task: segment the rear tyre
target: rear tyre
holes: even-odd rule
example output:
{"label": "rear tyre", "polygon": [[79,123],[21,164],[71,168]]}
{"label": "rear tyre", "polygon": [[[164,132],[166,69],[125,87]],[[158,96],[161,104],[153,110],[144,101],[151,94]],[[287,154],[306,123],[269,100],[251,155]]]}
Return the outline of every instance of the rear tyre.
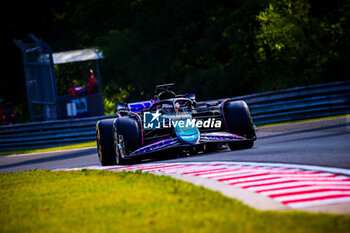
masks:
{"label": "rear tyre", "polygon": [[114,145],[116,157],[116,164],[136,163],[141,161],[140,158],[135,157],[133,158],[128,158],[131,152],[135,150],[141,146],[141,139],[140,134],[139,125],[136,119],[129,117],[120,117],[115,120],[114,125]]}
{"label": "rear tyre", "polygon": [[228,130],[231,133],[239,135],[251,140],[251,141],[232,142],[228,143],[230,149],[233,150],[253,148],[254,142],[255,138],[256,140],[256,136],[252,119],[250,113],[249,109],[245,101],[233,101],[235,102],[230,102],[225,105],[225,110],[226,122]]}
{"label": "rear tyre", "polygon": [[101,165],[105,166],[110,165],[115,165],[116,163],[116,157],[114,148],[113,131],[113,123],[114,119],[107,119],[103,120],[97,121],[96,128],[97,148],[99,160],[101,164]]}

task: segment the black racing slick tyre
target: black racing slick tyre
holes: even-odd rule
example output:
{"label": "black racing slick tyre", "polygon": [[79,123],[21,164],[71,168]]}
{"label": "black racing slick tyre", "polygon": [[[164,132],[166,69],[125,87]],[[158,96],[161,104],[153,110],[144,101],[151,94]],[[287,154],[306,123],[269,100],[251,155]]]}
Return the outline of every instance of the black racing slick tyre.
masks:
{"label": "black racing slick tyre", "polygon": [[114,140],[115,146],[114,144],[116,159],[116,163],[121,164],[139,162],[139,158],[129,158],[130,153],[135,150],[141,146],[141,141],[139,125],[138,121],[134,118],[125,116],[127,117],[121,117],[116,119],[114,123]]}
{"label": "black racing slick tyre", "polygon": [[252,119],[250,113],[249,109],[245,101],[233,101],[225,104],[225,115],[227,127],[229,132],[242,136],[248,139],[247,141],[236,142],[232,142],[228,143],[230,149],[232,150],[243,149],[247,149],[253,147],[256,136]]}
{"label": "black racing slick tyre", "polygon": [[113,128],[113,123],[114,119],[105,119],[97,122],[96,127],[97,148],[99,160],[101,164],[101,165],[105,166],[110,165],[115,165],[116,163],[116,158],[114,146],[113,133],[114,135]]}

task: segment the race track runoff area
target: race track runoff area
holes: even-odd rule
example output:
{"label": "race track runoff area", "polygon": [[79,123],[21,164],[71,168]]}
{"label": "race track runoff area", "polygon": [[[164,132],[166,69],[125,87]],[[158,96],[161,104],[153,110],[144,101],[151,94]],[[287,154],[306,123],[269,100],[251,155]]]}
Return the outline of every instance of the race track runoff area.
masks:
{"label": "race track runoff area", "polygon": [[139,164],[131,166],[124,166],[102,167],[99,163],[96,148],[86,148],[75,150],[59,151],[18,155],[0,156],[0,173],[23,171],[33,169],[47,169],[55,171],[63,170],[67,171],[88,169],[117,171],[139,171],[168,176],[221,192],[225,195],[261,210],[279,210],[292,209],[333,213],[350,214],[350,159],[349,155],[350,147],[350,117],[339,118],[264,127],[258,128],[258,139],[252,149],[232,151],[227,149],[212,153],[204,153],[193,156],[182,156],[159,160],[146,160]]}
{"label": "race track runoff area", "polygon": [[[54,171],[69,171],[87,169],[117,171],[137,171],[148,172],[161,175],[168,175],[195,183],[190,177],[203,180],[202,184],[205,186],[206,181],[210,182],[215,181],[226,186],[235,188],[232,192],[236,190],[242,190],[247,191],[245,194],[253,193],[268,198],[260,200],[267,203],[267,208],[263,207],[259,209],[276,209],[274,210],[292,209],[303,209],[311,207],[322,207],[315,210],[329,212],[350,213],[350,171],[346,169],[329,169],[325,168],[321,172],[319,167],[314,167],[310,166],[306,167],[300,166],[295,167],[291,166],[271,164],[255,164],[212,162],[210,163],[161,163],[137,165],[125,166],[111,166],[107,167],[95,166],[75,168],[57,169]],[[259,201],[244,198],[244,193],[239,193],[238,198],[245,203],[254,207],[258,208],[262,206]],[[337,208],[321,208],[333,205]]]}

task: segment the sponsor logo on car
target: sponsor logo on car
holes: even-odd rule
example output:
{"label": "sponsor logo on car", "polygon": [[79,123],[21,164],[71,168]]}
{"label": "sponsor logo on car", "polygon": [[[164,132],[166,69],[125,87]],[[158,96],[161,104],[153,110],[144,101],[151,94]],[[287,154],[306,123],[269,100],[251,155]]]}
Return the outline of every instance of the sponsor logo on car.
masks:
{"label": "sponsor logo on car", "polygon": [[186,112],[182,113],[170,114],[163,114],[158,110],[153,112],[144,112],[143,116],[144,128],[147,129],[153,129],[177,127],[182,128],[195,128],[193,127],[202,128],[221,128],[221,121],[214,118],[209,118],[204,120],[200,119],[193,119],[191,114]]}

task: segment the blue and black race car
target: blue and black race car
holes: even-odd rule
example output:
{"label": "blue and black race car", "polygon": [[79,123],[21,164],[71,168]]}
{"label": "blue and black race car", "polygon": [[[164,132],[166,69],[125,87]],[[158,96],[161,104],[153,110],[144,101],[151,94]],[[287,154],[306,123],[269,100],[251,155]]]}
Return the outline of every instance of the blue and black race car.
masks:
{"label": "blue and black race car", "polygon": [[106,119],[98,121],[96,125],[97,145],[99,160],[102,165],[111,165],[138,162],[145,158],[169,154],[169,152],[180,153],[195,154],[199,152],[215,151],[219,145],[227,145],[231,150],[246,149],[253,147],[256,136],[252,119],[247,104],[243,101],[231,101],[228,99],[220,101],[196,102],[194,94],[178,95],[168,89],[174,84],[165,84],[163,85],[158,85],[156,89],[161,89],[160,93],[151,100],[132,103],[116,104],[116,111],[117,117],[112,119]]}

